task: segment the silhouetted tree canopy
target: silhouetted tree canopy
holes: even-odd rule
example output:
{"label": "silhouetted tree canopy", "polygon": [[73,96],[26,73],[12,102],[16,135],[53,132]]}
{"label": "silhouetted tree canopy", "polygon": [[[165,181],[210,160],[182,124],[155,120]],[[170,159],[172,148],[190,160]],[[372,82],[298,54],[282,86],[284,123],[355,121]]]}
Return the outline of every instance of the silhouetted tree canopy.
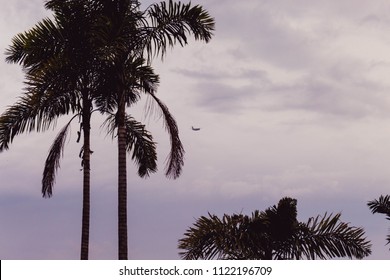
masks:
{"label": "silhouetted tree canopy", "polygon": [[286,197],[280,200],[278,204],[268,208],[264,211],[254,211],[251,216],[241,214],[225,215],[221,218],[210,213],[197,219],[193,226],[188,229],[179,243],[180,254],[183,259],[305,259],[323,259],[344,257],[361,259],[371,254],[371,244],[364,236],[365,232],[362,228],[351,226],[347,223],[340,221],[340,213],[334,215],[326,213],[322,216],[311,218],[306,222],[298,222],[297,217],[297,200]]}

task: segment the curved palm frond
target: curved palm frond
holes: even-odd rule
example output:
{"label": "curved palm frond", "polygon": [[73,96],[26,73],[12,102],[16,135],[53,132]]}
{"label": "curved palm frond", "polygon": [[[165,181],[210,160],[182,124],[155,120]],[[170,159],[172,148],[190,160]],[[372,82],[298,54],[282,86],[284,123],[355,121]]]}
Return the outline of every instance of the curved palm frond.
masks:
{"label": "curved palm frond", "polygon": [[149,21],[145,19],[142,23],[142,28],[140,28],[140,37],[149,59],[153,56],[161,54],[163,58],[168,47],[173,47],[177,42],[182,46],[187,45],[187,33],[193,35],[196,40],[202,40],[207,43],[211,40],[215,26],[215,21],[201,5],[191,6],[192,3],[184,4],[170,0],[168,3],[164,2],[151,5],[145,12]]}
{"label": "curved palm frond", "polygon": [[[156,92],[160,82],[159,75],[155,74],[154,70],[151,66],[146,64],[145,58],[136,58],[132,57],[127,59],[125,66],[126,80],[126,84],[130,85],[130,90],[134,92],[134,90],[143,92],[148,94],[152,94]],[[129,102],[128,105],[132,105]]]}
{"label": "curved palm frond", "polygon": [[[386,215],[386,219],[389,220],[390,220],[390,195],[386,195],[386,196],[381,195],[378,200],[369,201],[367,204],[373,214],[377,213],[384,214]],[[386,235],[387,245],[390,244],[390,234]]]}
{"label": "curved palm frond", "polygon": [[390,219],[390,195],[386,195],[386,196],[381,195],[378,200],[369,201],[367,204],[372,212],[373,214],[378,213],[385,214],[387,217],[387,219]]}
{"label": "curved palm frond", "polygon": [[[150,95],[157,104],[160,110],[160,114],[163,118],[165,127],[168,132],[170,139],[171,147],[170,152],[167,158],[166,172],[165,173],[167,177],[175,179],[179,177],[181,173],[184,162],[184,155],[185,151],[179,136],[179,130],[176,122],[174,118],[170,113],[166,105],[154,94],[150,92]],[[156,107],[152,105],[149,107],[149,111]]]}
{"label": "curved palm frond", "polygon": [[[145,129],[145,125],[140,123],[130,116],[127,115],[125,120],[126,128],[126,148],[128,152],[132,152],[132,159],[138,167],[138,175],[143,178],[148,176],[152,173],[157,172],[157,159],[156,144],[153,140],[152,135]],[[110,134],[114,137],[115,135],[116,123],[115,116],[111,114],[105,121],[103,125],[107,126],[108,132]]]}
{"label": "curved palm frond", "polygon": [[22,65],[26,73],[32,74],[33,73],[41,73],[43,69],[44,69],[51,65],[51,61],[59,55],[60,55],[64,47],[65,41],[58,26],[50,19],[44,19],[30,30],[15,36],[12,40],[12,45],[5,51],[7,63],[18,63]]}
{"label": "curved palm frond", "polygon": [[131,149],[133,151],[132,158],[138,166],[138,175],[141,177],[148,177],[152,173],[157,172],[157,161],[156,144],[153,140],[152,135],[146,130],[144,125],[136,121],[127,115],[126,120],[127,149],[130,153]]}
{"label": "curved palm frond", "polygon": [[60,159],[64,152],[64,146],[70,126],[71,122],[78,115],[76,115],[63,127],[56,137],[49,151],[45,164],[43,173],[42,184],[42,193],[43,197],[51,197],[53,188],[55,181],[55,176],[57,171],[60,166]]}
{"label": "curved palm frond", "polygon": [[69,113],[72,109],[65,96],[47,95],[42,96],[33,92],[34,93],[26,93],[20,97],[18,102],[8,108],[0,117],[0,151],[8,149],[15,136],[24,132],[30,132],[34,130],[39,132],[44,131],[56,124],[56,119],[61,115]]}
{"label": "curved palm frond", "polygon": [[294,238],[294,242],[291,248],[290,256],[295,256],[298,260],[303,256],[309,259],[314,259],[318,258],[323,259],[339,257],[344,257],[361,259],[370,255],[371,253],[371,244],[364,236],[365,233],[363,228],[355,227],[351,226],[347,223],[340,221],[340,212],[334,215],[325,213],[323,217],[310,218],[307,223],[300,223],[298,233]]}
{"label": "curved palm frond", "polygon": [[243,259],[243,255],[241,249],[243,236],[242,235],[243,232],[242,227],[248,224],[247,216],[239,215],[232,215],[234,216],[224,215],[222,219],[209,213],[209,217],[202,216],[196,220],[194,226],[189,228],[184,235],[185,237],[179,240],[178,248],[185,251],[179,253],[182,259]]}

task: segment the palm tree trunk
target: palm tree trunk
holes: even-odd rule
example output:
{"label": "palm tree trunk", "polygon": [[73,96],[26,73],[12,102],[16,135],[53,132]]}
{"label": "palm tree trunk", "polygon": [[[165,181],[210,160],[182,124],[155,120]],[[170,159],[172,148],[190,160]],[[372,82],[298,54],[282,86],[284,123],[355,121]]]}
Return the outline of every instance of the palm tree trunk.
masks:
{"label": "palm tree trunk", "polygon": [[83,198],[82,221],[82,226],[81,249],[81,260],[87,260],[89,253],[89,240],[90,218],[90,153],[91,155],[90,146],[90,131],[91,105],[88,96],[84,96],[83,101],[83,132],[84,136],[83,151],[83,160],[82,158],[83,166]]}
{"label": "palm tree trunk", "polygon": [[117,122],[118,128],[118,258],[121,260],[128,260],[127,221],[127,187],[126,152],[126,138],[125,115],[125,104],[124,100],[119,101],[118,111]]}

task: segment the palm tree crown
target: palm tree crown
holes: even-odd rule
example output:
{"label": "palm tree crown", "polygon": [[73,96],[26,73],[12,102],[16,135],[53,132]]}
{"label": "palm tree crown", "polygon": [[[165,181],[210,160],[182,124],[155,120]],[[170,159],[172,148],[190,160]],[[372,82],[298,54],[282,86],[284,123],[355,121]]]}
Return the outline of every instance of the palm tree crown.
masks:
{"label": "palm tree crown", "polygon": [[[151,5],[144,11],[140,11],[140,2],[131,0],[52,0],[45,3],[45,7],[54,12],[54,18],[43,20],[30,30],[16,36],[7,52],[7,62],[21,64],[26,73],[26,91],[15,105],[11,106],[0,118],[0,151],[7,149],[15,136],[23,132],[32,130],[43,131],[55,125],[55,120],[62,115],[73,113],[80,117],[80,131],[84,136],[81,154],[84,174],[83,227],[89,228],[90,127],[91,116],[94,106],[103,114],[109,114],[106,123],[109,131],[118,138],[118,182],[119,258],[127,259],[126,152],[132,151],[132,159],[137,163],[139,176],[146,176],[157,170],[155,144],[152,137],[145,127],[126,113],[125,108],[134,104],[139,100],[141,93],[147,93],[158,106],[171,139],[171,150],[167,162],[166,173],[167,177],[176,178],[180,175],[184,161],[184,149],[180,140],[177,124],[166,106],[155,94],[159,79],[150,66],[151,59],[158,55],[164,56],[167,48],[176,44],[186,45],[188,33],[194,35],[195,39],[207,42],[211,39],[215,22],[201,6],[185,5],[171,1]],[[51,197],[56,172],[70,125],[70,121],[59,133],[50,150],[45,166],[42,184],[42,194]],[[82,241],[85,245],[82,251],[82,258],[87,258],[87,241]]]}
{"label": "palm tree crown", "polygon": [[340,257],[354,257],[360,259],[367,256],[371,253],[370,242],[365,240],[363,228],[352,227],[345,223],[340,221],[340,214],[332,215],[326,214],[322,217],[311,218],[305,223],[297,221],[297,200],[287,197],[280,200],[278,204],[263,211],[254,211],[250,217],[242,214],[224,215],[222,219],[209,213],[208,217],[202,216],[185,233],[185,237],[179,240],[180,255],[184,259],[301,259],[322,259]]}

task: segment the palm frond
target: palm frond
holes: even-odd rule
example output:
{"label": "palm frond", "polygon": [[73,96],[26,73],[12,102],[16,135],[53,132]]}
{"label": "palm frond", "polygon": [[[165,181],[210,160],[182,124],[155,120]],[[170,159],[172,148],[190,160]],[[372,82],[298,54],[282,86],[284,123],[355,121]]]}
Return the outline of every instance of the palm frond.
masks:
{"label": "palm frond", "polygon": [[152,93],[149,94],[157,104],[159,106],[155,107],[151,106],[149,110],[152,108],[159,108],[161,115],[163,118],[165,127],[169,134],[170,138],[171,147],[170,152],[167,158],[166,172],[165,173],[167,177],[175,179],[179,177],[181,173],[184,162],[184,155],[185,151],[179,136],[179,130],[176,122],[174,118],[170,113],[166,105]]}
{"label": "palm frond", "polygon": [[297,240],[296,249],[294,249],[300,253],[297,255],[302,255],[310,259],[320,258],[321,259],[340,257],[356,258],[361,259],[371,254],[371,244],[364,236],[365,233],[363,228],[348,226],[350,224],[340,221],[340,212],[335,215],[326,213],[323,217],[310,218],[307,223],[300,223],[300,234]]}
{"label": "palm frond", "polygon": [[240,249],[240,241],[238,240],[240,237],[240,226],[244,217],[241,215],[236,215],[232,216],[226,215],[221,219],[216,216],[209,213],[209,217],[202,216],[194,222],[194,226],[189,228],[184,235],[185,237],[179,240],[178,249],[185,250],[179,253],[182,259],[224,259],[241,258]]}
{"label": "palm frond", "polygon": [[55,181],[55,176],[57,171],[60,166],[60,159],[63,154],[64,150],[64,146],[69,129],[71,122],[74,119],[72,118],[61,130],[56,137],[49,151],[45,164],[43,173],[42,184],[42,193],[43,197],[51,197],[52,195],[53,188]]}
{"label": "palm frond", "polygon": [[209,43],[215,28],[215,21],[201,5],[191,6],[192,3],[184,4],[170,0],[168,3],[164,2],[152,5],[144,12],[150,20],[142,22],[144,28],[140,28],[140,37],[145,44],[146,53],[150,56],[161,54],[163,57],[166,52],[167,48],[174,46],[177,42],[183,47],[187,42],[187,35],[190,34],[194,35],[195,40],[202,40]]}
{"label": "palm frond", "polygon": [[[138,175],[141,177],[148,177],[152,173],[157,172],[157,159],[156,144],[153,140],[152,135],[146,130],[144,125],[138,122],[130,116],[126,116],[125,122],[126,128],[126,146],[128,153],[132,152],[132,159],[138,167]],[[105,120],[104,125],[108,128],[108,133],[114,136],[116,127],[115,119],[115,115],[111,115]]]}
{"label": "palm frond", "polygon": [[125,121],[126,127],[127,150],[132,152],[132,160],[137,164],[138,168],[138,175],[141,177],[148,177],[152,173],[157,172],[157,161],[156,144],[153,140],[152,135],[146,130],[144,125],[138,122],[129,116],[127,116]]}
{"label": "palm frond", "polygon": [[[340,214],[332,215],[326,214],[322,217],[311,218],[307,223],[296,222],[296,199],[285,198],[279,201],[278,206],[271,207],[264,211],[254,211],[251,217],[240,214],[229,215],[225,214],[222,219],[210,214],[206,217],[202,216],[186,232],[183,238],[179,240],[179,249],[185,250],[179,253],[183,259],[211,259],[215,258],[226,259],[314,259],[318,258],[323,259],[339,257],[354,257],[360,259],[367,256],[371,253],[371,244],[364,236],[364,229],[350,226],[349,224],[340,221]],[[285,230],[278,224],[283,221],[289,223],[284,217],[292,216],[294,223],[288,226],[294,227],[285,234],[276,233],[273,229],[275,222],[281,231]],[[290,211],[290,215],[284,214],[283,210]],[[281,220],[275,219],[277,215],[281,215]]]}
{"label": "palm frond", "polygon": [[26,69],[30,70],[39,68],[43,64],[60,52],[63,42],[64,41],[60,32],[55,23],[50,18],[45,18],[34,27],[28,31],[16,35],[12,40],[12,45],[5,51],[7,63],[19,63]]}
{"label": "palm frond", "polygon": [[386,196],[381,195],[378,200],[369,201],[367,204],[373,214],[378,213],[387,215],[387,218],[390,219],[390,195],[386,195]]}
{"label": "palm frond", "polygon": [[[376,199],[372,201],[369,201],[367,204],[373,214],[377,213],[384,214],[386,215],[386,219],[389,220],[390,220],[390,195],[386,195],[386,196],[381,195],[378,200]],[[387,245],[390,244],[390,234],[388,234],[386,238],[387,242]]]}
{"label": "palm frond", "polygon": [[28,93],[21,96],[18,102],[8,108],[0,117],[0,151],[8,149],[15,136],[24,132],[30,132],[33,130],[39,131],[38,132],[47,130],[50,126],[55,125],[57,117],[70,111],[69,103],[61,102],[62,97],[58,96],[47,96],[41,97],[40,95],[33,93]]}
{"label": "palm frond", "polygon": [[125,68],[126,78],[126,84],[130,85],[130,92],[138,91],[152,94],[156,92],[158,86],[160,81],[159,79],[159,75],[154,73],[154,69],[149,65],[147,65],[144,58],[129,57],[126,61]]}

